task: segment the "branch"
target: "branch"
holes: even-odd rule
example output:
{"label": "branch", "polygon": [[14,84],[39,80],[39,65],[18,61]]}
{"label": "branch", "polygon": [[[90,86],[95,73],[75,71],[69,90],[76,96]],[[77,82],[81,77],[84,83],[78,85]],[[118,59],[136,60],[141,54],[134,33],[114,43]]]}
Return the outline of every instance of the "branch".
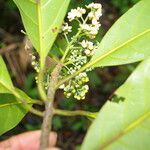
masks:
{"label": "branch", "polygon": [[53,112],[55,115],[68,116],[83,116],[92,118],[96,118],[97,114],[97,112],[91,113],[93,112],[79,110],[71,111],[66,110],[54,109]]}
{"label": "branch", "polygon": [[38,116],[43,117],[43,112],[40,111],[36,109],[34,109],[31,105],[35,104],[39,104],[39,102],[27,103],[24,99],[20,99],[21,103],[23,103],[26,109],[30,112]]}
{"label": "branch", "polygon": [[58,82],[59,74],[62,68],[62,64],[57,64],[52,73],[51,76],[48,90],[47,99],[45,102],[45,109],[43,121],[42,127],[42,131],[40,145],[40,150],[44,150],[48,147],[49,143],[49,134],[51,130],[52,119],[53,115],[53,103],[55,95],[55,93],[57,89],[56,90],[56,85]]}

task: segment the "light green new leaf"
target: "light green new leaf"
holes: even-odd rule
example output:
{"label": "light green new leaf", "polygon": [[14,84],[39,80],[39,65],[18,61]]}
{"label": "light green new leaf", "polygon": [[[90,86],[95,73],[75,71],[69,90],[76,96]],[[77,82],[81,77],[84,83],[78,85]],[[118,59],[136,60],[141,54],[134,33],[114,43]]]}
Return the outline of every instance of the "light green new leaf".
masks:
{"label": "light green new leaf", "polygon": [[[34,103],[25,93],[20,90],[15,89],[13,86],[11,79],[9,75],[5,64],[1,56],[0,57],[0,135],[11,129],[17,125],[20,122],[27,112],[23,105],[19,100],[21,98],[27,102],[27,103],[32,104]],[[14,94],[15,96],[11,95]]]}
{"label": "light green new leaf", "polygon": [[145,59],[148,56],[150,56],[150,17],[149,13],[150,9],[150,1],[148,0],[143,0],[138,3],[120,18],[111,28],[106,34],[100,44],[93,57],[91,61],[88,65],[97,67],[102,66],[110,66],[131,63]]}
{"label": "light green new leaf", "polygon": [[10,93],[10,91],[14,88],[10,77],[5,64],[1,56],[0,57],[0,93]]}
{"label": "light green new leaf", "polygon": [[60,27],[62,23],[68,7],[70,0],[14,0],[14,1],[19,9],[20,12],[22,17],[23,23],[25,27],[27,34],[29,37],[33,45],[40,55],[41,59],[41,64],[43,68],[45,58],[47,56],[48,52],[53,44],[54,41],[59,31]]}
{"label": "light green new leaf", "polygon": [[[135,71],[121,87],[115,93],[117,98],[113,101],[108,101],[100,111],[97,117],[91,126],[86,136],[82,146],[81,150],[150,150],[150,75],[150,59],[147,59],[139,65]],[[121,100],[118,103],[117,100]]]}

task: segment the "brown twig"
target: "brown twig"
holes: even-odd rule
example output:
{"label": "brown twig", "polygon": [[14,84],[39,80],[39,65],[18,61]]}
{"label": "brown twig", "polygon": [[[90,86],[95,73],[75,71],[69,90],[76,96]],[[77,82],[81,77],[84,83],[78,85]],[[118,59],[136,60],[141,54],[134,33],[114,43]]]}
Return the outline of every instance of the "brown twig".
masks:
{"label": "brown twig", "polygon": [[62,64],[57,64],[52,73],[51,76],[48,90],[47,99],[45,102],[45,109],[43,121],[42,127],[42,131],[40,145],[40,150],[44,150],[48,147],[49,143],[49,134],[51,130],[52,119],[53,115],[53,102],[55,97],[55,93],[57,89],[56,90],[56,85],[58,82],[59,74],[61,70],[62,66]]}

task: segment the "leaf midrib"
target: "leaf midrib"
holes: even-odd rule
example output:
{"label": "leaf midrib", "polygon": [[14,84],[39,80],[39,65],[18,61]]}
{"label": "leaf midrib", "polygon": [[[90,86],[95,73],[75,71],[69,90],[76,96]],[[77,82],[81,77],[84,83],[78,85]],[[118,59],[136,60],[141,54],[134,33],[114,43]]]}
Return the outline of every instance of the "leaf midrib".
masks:
{"label": "leaf midrib", "polygon": [[92,61],[90,64],[89,62],[89,66],[91,66],[95,64],[99,61],[103,59],[111,54],[115,52],[121,48],[132,42],[137,39],[146,34],[149,32],[150,32],[150,29],[148,29],[144,31],[135,36],[123,43],[117,47],[116,47],[109,51],[107,53],[96,59],[94,60],[96,61]]}
{"label": "leaf midrib", "polygon": [[[11,88],[7,87],[7,85],[6,85],[1,81],[0,80],[0,84],[9,91],[15,95],[14,89],[13,91]],[[13,88],[13,87],[12,86],[12,88]]]}
{"label": "leaf midrib", "polygon": [[142,123],[147,119],[150,117],[150,111],[149,111],[147,112],[146,112],[141,116],[137,119],[132,122],[126,127],[122,130],[124,131],[121,131],[114,137],[110,139],[106,142],[102,144],[102,145],[99,149],[99,150],[103,150],[107,147],[111,145],[112,143],[117,142],[115,141],[121,138],[121,137],[128,133],[132,130],[134,129]]}
{"label": "leaf midrib", "polygon": [[0,84],[9,91],[16,97],[19,99],[21,99],[20,95],[16,92],[14,87],[9,88],[9,87],[2,82],[0,80]]}
{"label": "leaf midrib", "polygon": [[[0,103],[0,108],[2,108],[14,105],[19,105],[23,103],[21,102],[12,102],[7,104],[3,104],[1,105]],[[26,104],[35,104],[33,102],[29,102]]]}
{"label": "leaf midrib", "polygon": [[[42,54],[43,48],[43,39],[45,35],[49,32],[52,26],[53,26],[57,19],[60,11],[62,9],[59,9],[59,13],[58,11],[57,15],[54,20],[52,25],[43,33],[42,32],[42,11],[44,8],[43,7],[51,2],[51,0],[49,0],[47,3],[42,6],[41,3],[37,3],[37,7],[38,17],[38,22],[39,28],[38,26],[39,40],[39,51],[41,56],[43,56],[43,52]],[[63,8],[64,4],[65,4],[66,0],[65,0],[62,6],[60,7]],[[47,46],[46,49],[47,51]]]}
{"label": "leaf midrib", "polygon": [[39,28],[38,26],[39,40],[39,50],[36,51],[39,51],[41,56],[42,44],[42,22],[41,9],[41,3],[37,3],[37,8],[38,18],[38,22]]}
{"label": "leaf midrib", "polygon": [[[44,27],[43,20],[44,19],[45,19],[43,15],[43,10],[44,10],[49,6],[51,5],[51,1],[53,0],[48,0],[44,3],[41,2],[41,0],[28,0],[28,3],[33,3],[33,5],[35,5],[36,12],[37,14],[37,19],[36,21],[23,10],[17,2],[17,1],[15,2],[19,5],[17,5],[21,13],[27,17],[35,26],[36,24],[38,39],[38,45],[37,50],[39,53],[41,57],[40,64],[41,68],[43,68],[45,64],[45,62],[46,52],[48,51],[50,44],[48,47],[48,44],[44,45],[45,44],[44,40],[43,40],[47,33],[49,33],[52,27],[56,22],[60,13],[62,10],[66,2],[66,0],[63,1],[63,3],[60,8],[56,15],[55,19],[54,19],[52,24],[45,30],[47,31],[43,31],[43,25]],[[42,52],[47,51],[44,53]]]}

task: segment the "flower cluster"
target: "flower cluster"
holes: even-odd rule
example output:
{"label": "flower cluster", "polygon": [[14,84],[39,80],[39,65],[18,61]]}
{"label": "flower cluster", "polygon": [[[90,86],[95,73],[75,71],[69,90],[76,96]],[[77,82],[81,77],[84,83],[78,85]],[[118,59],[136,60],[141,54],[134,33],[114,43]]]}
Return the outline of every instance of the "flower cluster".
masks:
{"label": "flower cluster", "polygon": [[80,24],[80,28],[88,37],[92,39],[95,38],[95,37],[98,33],[99,29],[101,25],[99,22],[99,19],[102,15],[102,8],[101,4],[93,3],[90,4],[86,7],[91,10],[90,11],[88,14],[87,19],[91,21],[91,24],[87,24],[85,21],[83,24]]}
{"label": "flower cluster", "polygon": [[63,87],[64,89],[64,93],[68,99],[70,96],[74,96],[74,98],[78,99],[76,100],[85,99],[85,95],[88,91],[89,88],[88,85],[82,85],[88,82],[89,80],[89,79],[86,73],[84,72],[82,73],[81,73],[77,76],[76,76],[74,80],[70,80],[69,84],[66,86],[62,85],[61,88]]}
{"label": "flower cluster", "polygon": [[[77,9],[73,9],[69,12],[67,17],[71,23],[73,20],[77,20],[80,22],[79,27],[80,26],[79,30],[80,30],[88,36],[89,38],[94,39],[98,33],[99,29],[101,25],[99,21],[99,19],[102,15],[102,8],[101,4],[96,3],[92,3],[87,6],[86,6],[89,11],[86,11],[86,9],[79,7]],[[72,31],[72,27],[67,24],[69,23],[65,23],[62,27],[62,31],[63,31],[67,34]],[[87,13],[86,12],[88,13],[85,19],[84,21],[83,15]],[[81,23],[80,20],[82,21]]]}
{"label": "flower cluster", "polygon": [[33,56],[35,55],[31,53],[29,54],[31,57],[31,64],[37,73],[39,73],[39,64],[37,60],[36,62],[36,56]]}
{"label": "flower cluster", "polygon": [[[37,73],[39,73],[40,69],[40,67],[38,58],[37,58],[35,53],[29,53],[29,54],[31,58],[31,64],[33,68],[36,72]],[[49,79],[50,79],[49,70],[45,70],[44,74],[45,72],[44,76],[43,83],[43,85],[46,91],[48,89],[49,83],[50,82]],[[38,85],[38,82],[39,84],[38,77],[36,74],[35,79],[35,81]]]}
{"label": "flower cluster", "polygon": [[[102,13],[102,8],[101,4],[96,3],[92,3],[85,7],[88,9],[86,9],[79,7],[77,9],[73,9],[69,12],[67,17],[70,23],[71,22],[76,20],[79,24],[78,32],[70,40],[66,35],[70,32],[72,32],[72,26],[67,23],[64,23],[62,27],[62,34],[63,32],[68,43],[69,47],[67,47],[69,51],[68,52],[63,63],[64,63],[64,66],[61,73],[61,78],[73,74],[78,71],[85,65],[89,62],[94,53],[94,52],[97,48],[97,44],[93,41],[92,41],[96,36],[98,33],[100,26],[99,18],[101,17]],[[87,83],[89,79],[86,72],[91,71],[92,68],[88,68],[83,72],[79,73],[77,76],[67,82],[59,87],[64,90],[64,95],[68,98],[72,96],[76,99],[78,100],[83,99],[85,99],[85,96],[88,91],[89,87],[88,87]]]}

